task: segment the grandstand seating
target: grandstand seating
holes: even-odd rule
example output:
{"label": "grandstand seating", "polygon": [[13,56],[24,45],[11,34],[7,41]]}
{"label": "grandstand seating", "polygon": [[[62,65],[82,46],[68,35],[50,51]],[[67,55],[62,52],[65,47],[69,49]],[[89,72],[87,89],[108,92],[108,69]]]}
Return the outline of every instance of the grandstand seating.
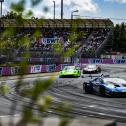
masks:
{"label": "grandstand seating", "polygon": [[[107,19],[72,19],[74,20],[66,19],[62,19],[64,20],[58,19],[53,20],[51,19],[30,19],[24,20],[24,22],[19,26],[17,21],[15,20],[17,19],[0,19],[0,33],[2,33],[5,29],[9,27],[13,28],[17,28],[19,29],[15,38],[15,40],[17,40],[24,36],[26,36],[30,39],[31,43],[30,51],[31,55],[31,57],[40,58],[59,57],[53,51],[52,44],[53,42],[58,41],[60,42],[62,46],[64,51],[65,51],[71,47],[71,43],[69,38],[71,34],[71,33],[74,34],[74,32],[72,32],[72,28],[76,28],[76,33],[81,35],[76,39],[76,42],[75,42],[78,46],[78,48],[75,53],[77,55],[73,55],[76,57],[80,57],[80,56],[84,58],[96,57],[99,53],[101,49],[100,50],[101,46],[103,48],[105,43],[107,40],[110,34],[111,29],[113,28],[113,24],[111,20]],[[24,49],[21,47],[16,50],[16,57],[21,57],[22,53],[23,55]],[[36,31],[36,27],[41,33],[41,34],[38,38],[34,39],[34,32]],[[51,42],[52,43],[47,43],[47,42]]]}
{"label": "grandstand seating", "polygon": [[93,58],[91,57],[95,57],[99,56],[97,55],[99,51],[99,48],[102,47],[103,42],[107,39],[110,34],[110,30],[108,27],[107,29],[105,28],[103,29],[98,29],[94,30],[92,34],[91,33],[89,40],[88,38],[87,44],[86,42],[84,47],[83,45],[82,52],[82,57]]}

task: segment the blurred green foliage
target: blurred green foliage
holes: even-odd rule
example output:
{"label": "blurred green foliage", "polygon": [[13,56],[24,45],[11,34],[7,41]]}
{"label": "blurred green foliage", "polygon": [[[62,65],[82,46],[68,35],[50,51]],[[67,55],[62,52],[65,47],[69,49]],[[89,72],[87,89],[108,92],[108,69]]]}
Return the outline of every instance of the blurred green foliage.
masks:
{"label": "blurred green foliage", "polygon": [[[12,57],[12,53],[14,48],[18,48],[21,47],[24,49],[25,53],[22,54],[22,58],[23,60],[19,65],[19,79],[16,84],[15,91],[20,95],[24,97],[29,97],[30,101],[26,106],[24,102],[23,108],[22,119],[18,122],[17,126],[24,126],[30,123],[35,123],[40,124],[42,119],[40,115],[46,112],[47,112],[51,105],[53,100],[51,96],[45,96],[43,95],[54,82],[55,78],[54,77],[50,78],[47,80],[38,80],[34,82],[33,87],[29,89],[25,89],[25,85],[23,80],[25,75],[28,68],[28,59],[30,56],[29,50],[30,46],[30,40],[28,36],[26,35],[20,38],[15,40],[16,33],[20,30],[20,27],[10,28],[5,29],[3,35],[2,33],[2,38],[3,38],[0,43],[0,47],[1,51],[8,53],[8,57]],[[28,10],[26,13],[26,0],[20,0],[17,2],[12,2],[11,4],[11,8],[12,12],[9,13],[11,14],[16,13],[17,26],[19,26],[25,22],[25,18],[30,18],[32,21],[33,14],[32,10]],[[74,27],[74,22],[71,26],[71,34],[69,37],[70,43],[70,47],[66,50],[64,51],[61,44],[58,42],[53,46],[54,50],[54,52],[62,57],[67,57],[71,56],[75,53],[75,49],[79,47],[75,44],[78,34],[76,31],[76,27]],[[68,118],[71,106],[68,104],[62,104],[58,106],[57,107],[56,112],[58,113],[61,120],[59,124],[59,126],[67,126],[70,122],[71,118]],[[41,33],[40,29],[38,28],[37,27],[33,35],[34,40],[38,39],[40,37]],[[18,103],[16,102],[18,101],[14,101],[11,106],[10,115],[14,115],[15,113],[15,109],[14,109]],[[37,6],[38,5],[43,1],[41,0],[31,0],[31,6],[32,8]],[[7,85],[5,85],[0,88],[0,92],[4,94],[8,93],[9,89]],[[34,114],[34,109],[37,105],[39,115],[38,116]],[[43,22],[43,19],[39,19],[37,26],[41,26]],[[45,5],[44,12],[48,12],[48,9]],[[21,90],[22,86],[24,86],[24,90]],[[14,122],[10,122],[11,125]],[[12,121],[11,118],[10,121]]]}
{"label": "blurred green foliage", "polygon": [[1,85],[0,83],[0,93],[1,95],[5,95],[9,93],[10,89],[10,88],[6,83],[2,83]]}
{"label": "blurred green foliage", "polygon": [[21,0],[17,3],[12,2],[11,4],[11,8],[14,12],[18,13],[22,13],[25,9],[26,0]]}
{"label": "blurred green foliage", "polygon": [[118,24],[117,23],[115,27],[114,28],[113,39],[113,43],[112,47],[113,51],[119,52],[126,53],[126,23],[122,22],[124,23]]}

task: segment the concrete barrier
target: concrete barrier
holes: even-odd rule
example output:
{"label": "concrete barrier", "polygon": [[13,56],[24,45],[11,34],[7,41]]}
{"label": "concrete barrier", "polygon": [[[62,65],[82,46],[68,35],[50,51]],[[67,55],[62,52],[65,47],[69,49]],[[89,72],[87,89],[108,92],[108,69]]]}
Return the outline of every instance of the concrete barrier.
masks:
{"label": "concrete barrier", "polygon": [[[31,74],[36,73],[34,74],[41,73],[45,73],[58,72],[64,68],[66,66],[70,65],[74,65],[78,66],[82,68],[82,65],[85,64],[121,64],[126,65],[126,60],[124,59],[95,59],[91,58],[93,59],[81,59],[81,63],[64,64],[60,64],[56,65],[58,64],[44,65],[29,65],[27,70],[26,72],[27,74]],[[15,67],[0,67],[0,76],[6,76],[17,75],[19,70],[19,67],[17,66]]]}

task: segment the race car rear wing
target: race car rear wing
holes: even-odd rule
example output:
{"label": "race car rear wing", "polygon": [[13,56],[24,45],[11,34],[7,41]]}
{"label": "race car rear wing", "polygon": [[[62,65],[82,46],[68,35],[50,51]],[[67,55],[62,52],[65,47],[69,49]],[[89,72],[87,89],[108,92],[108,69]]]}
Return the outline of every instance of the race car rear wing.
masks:
{"label": "race car rear wing", "polygon": [[110,75],[103,75],[105,74],[97,75],[93,75],[91,74],[87,76],[82,75],[81,77],[83,78],[86,77],[90,77],[91,79],[95,77],[102,77],[100,78],[105,77],[110,77]]}

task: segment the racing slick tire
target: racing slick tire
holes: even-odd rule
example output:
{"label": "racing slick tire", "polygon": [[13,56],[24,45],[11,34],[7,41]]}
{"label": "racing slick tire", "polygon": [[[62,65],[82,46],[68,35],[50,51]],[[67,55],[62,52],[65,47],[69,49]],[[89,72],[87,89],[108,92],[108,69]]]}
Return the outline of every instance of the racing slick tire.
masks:
{"label": "racing slick tire", "polygon": [[104,96],[111,97],[113,96],[109,93],[107,91],[105,88],[106,87],[100,87],[100,91],[99,92],[101,96]]}
{"label": "racing slick tire", "polygon": [[83,74],[85,74],[86,73],[83,69]]}
{"label": "racing slick tire", "polygon": [[77,76],[80,77],[82,75],[80,74]]}
{"label": "racing slick tire", "polygon": [[59,76],[59,78],[62,78],[62,76]]}
{"label": "racing slick tire", "polygon": [[101,73],[101,69],[102,68],[98,67],[97,72],[100,73]]}
{"label": "racing slick tire", "polygon": [[84,81],[83,85],[83,89],[85,92],[86,93],[92,93],[93,90],[91,85],[89,83],[85,83]]}
{"label": "racing slick tire", "polygon": [[104,87],[100,87],[99,89],[99,93],[101,96],[105,96],[105,88]]}
{"label": "racing slick tire", "polygon": [[89,74],[90,72],[83,70],[83,74]]}

